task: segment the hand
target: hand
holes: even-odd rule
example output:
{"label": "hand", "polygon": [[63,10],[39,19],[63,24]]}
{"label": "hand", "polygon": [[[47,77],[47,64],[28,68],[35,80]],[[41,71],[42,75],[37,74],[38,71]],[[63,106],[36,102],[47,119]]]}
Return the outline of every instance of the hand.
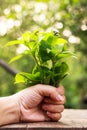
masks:
{"label": "hand", "polygon": [[36,85],[29,88],[25,89],[22,91],[18,93],[17,93],[20,110],[20,120],[24,122],[28,122],[45,121],[52,120],[56,121],[60,119],[61,117],[61,113],[64,109],[64,105],[63,105],[65,101],[64,91],[63,87],[56,88],[48,85],[43,85],[39,84],[41,85]]}

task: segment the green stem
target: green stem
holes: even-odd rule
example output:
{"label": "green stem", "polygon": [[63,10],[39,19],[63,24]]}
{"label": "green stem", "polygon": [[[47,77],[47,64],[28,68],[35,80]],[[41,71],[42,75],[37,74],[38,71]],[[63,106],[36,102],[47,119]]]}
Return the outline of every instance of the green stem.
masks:
{"label": "green stem", "polygon": [[[52,64],[53,68],[52,66],[53,75],[54,73],[54,69],[55,63],[53,59],[52,60]],[[54,75],[52,77],[53,82],[53,86],[55,86],[56,85],[54,77]]]}
{"label": "green stem", "polygon": [[36,57],[34,53],[34,58],[37,65],[39,68],[39,65]]}

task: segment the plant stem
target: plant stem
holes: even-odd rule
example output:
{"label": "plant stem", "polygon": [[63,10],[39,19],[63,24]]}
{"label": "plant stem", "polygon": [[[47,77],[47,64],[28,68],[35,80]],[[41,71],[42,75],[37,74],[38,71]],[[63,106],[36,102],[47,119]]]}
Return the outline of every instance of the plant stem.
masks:
{"label": "plant stem", "polygon": [[[52,66],[53,75],[54,73],[54,69],[55,63],[53,59],[52,58],[52,62],[53,68]],[[52,77],[53,82],[53,86],[55,86],[56,85],[54,77],[54,75]]]}

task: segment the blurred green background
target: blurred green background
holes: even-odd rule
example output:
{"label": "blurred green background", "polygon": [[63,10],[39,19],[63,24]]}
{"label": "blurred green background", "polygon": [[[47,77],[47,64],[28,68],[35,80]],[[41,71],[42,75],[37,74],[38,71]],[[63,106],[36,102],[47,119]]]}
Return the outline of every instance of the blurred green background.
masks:
{"label": "blurred green background", "polygon": [[50,31],[48,30],[56,29],[68,40],[69,44],[73,44],[70,47],[76,54],[78,58],[79,59],[70,61],[70,74],[63,80],[62,84],[64,85],[65,89],[65,93],[67,101],[65,105],[66,108],[87,108],[87,57],[86,59],[87,53],[87,4],[87,0],[34,0],[0,0],[0,96],[6,96],[14,93],[26,87],[26,86],[22,84],[16,85],[14,83],[14,77],[17,71],[18,72],[23,71],[28,72],[26,71],[31,72],[32,69],[34,65],[34,63],[31,57],[27,57],[27,56],[22,59],[11,64],[7,64],[11,58],[19,53],[25,49],[23,46],[14,46],[3,48],[4,45],[9,41],[19,38],[24,32],[29,31],[33,31],[39,28],[41,28],[45,31]]}

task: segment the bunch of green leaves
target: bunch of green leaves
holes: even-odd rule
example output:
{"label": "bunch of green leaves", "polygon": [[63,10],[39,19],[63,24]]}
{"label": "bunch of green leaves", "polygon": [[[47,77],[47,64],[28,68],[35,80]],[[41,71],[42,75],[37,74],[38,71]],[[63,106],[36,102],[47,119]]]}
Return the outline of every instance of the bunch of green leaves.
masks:
{"label": "bunch of green leaves", "polygon": [[69,47],[67,41],[63,38],[62,38],[57,34],[59,33],[53,32],[43,32],[35,31],[33,32],[28,32],[24,33],[20,39],[19,40],[15,40],[8,43],[5,45],[8,46],[18,44],[24,44],[24,47],[25,45],[27,49],[21,54],[13,58],[12,58],[10,62],[12,62],[21,58],[26,55],[31,55],[34,59],[36,64],[35,65],[32,71],[32,73],[22,72],[18,73],[15,78],[15,82],[18,83],[23,82],[21,83],[25,83],[29,86],[31,86],[37,84],[47,84],[52,85],[56,87],[61,81],[68,73],[69,71],[69,67],[68,62],[67,62],[69,58],[74,57],[74,55],[69,49]]}

